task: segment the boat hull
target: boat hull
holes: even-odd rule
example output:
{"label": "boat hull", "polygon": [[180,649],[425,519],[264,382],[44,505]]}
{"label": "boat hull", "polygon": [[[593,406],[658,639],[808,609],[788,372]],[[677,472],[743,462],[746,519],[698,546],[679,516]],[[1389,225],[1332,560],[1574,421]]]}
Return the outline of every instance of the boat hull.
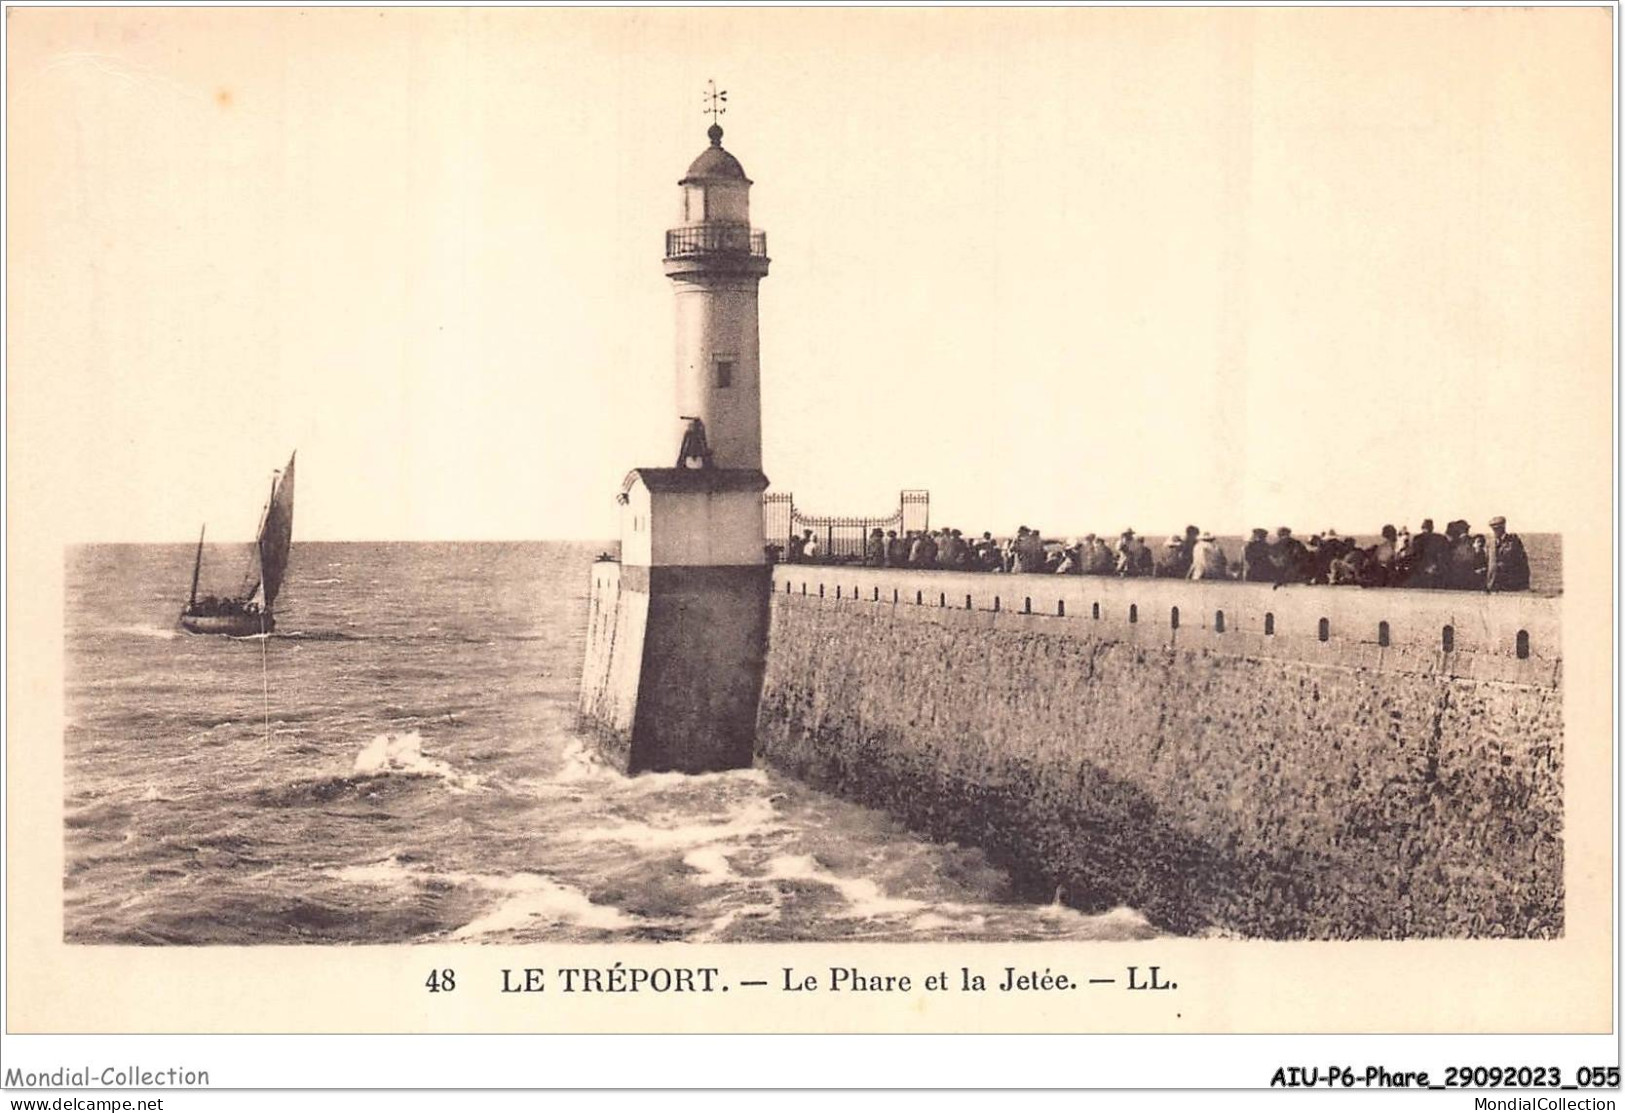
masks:
{"label": "boat hull", "polygon": [[187,632],[197,634],[212,634],[241,637],[273,632],[275,623],[272,616],[267,614],[200,615],[182,614],[179,625]]}

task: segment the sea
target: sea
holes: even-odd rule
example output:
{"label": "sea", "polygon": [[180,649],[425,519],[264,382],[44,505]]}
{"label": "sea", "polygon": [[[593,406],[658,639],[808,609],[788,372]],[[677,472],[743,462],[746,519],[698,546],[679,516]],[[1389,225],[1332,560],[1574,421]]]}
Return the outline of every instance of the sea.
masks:
{"label": "sea", "polygon": [[[603,763],[574,724],[591,563],[600,546],[562,543],[295,543],[273,634],[243,638],[183,634],[175,623],[191,582],[192,545],[89,545],[67,553],[64,932],[68,943],[174,945],[593,942],[682,940],[687,942],[1139,939],[1159,931],[1129,907],[1094,914],[1018,899],[1010,879],[977,849],[923,840],[879,813],[821,793],[768,769],[626,777]],[[246,546],[208,547],[202,591],[232,591],[247,561]]]}

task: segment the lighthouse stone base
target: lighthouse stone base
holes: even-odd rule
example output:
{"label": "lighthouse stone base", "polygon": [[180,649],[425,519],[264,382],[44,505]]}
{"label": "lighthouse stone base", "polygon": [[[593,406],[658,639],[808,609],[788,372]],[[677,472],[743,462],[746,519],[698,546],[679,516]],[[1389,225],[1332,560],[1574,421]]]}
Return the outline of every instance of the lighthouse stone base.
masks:
{"label": "lighthouse stone base", "polygon": [[580,708],[582,719],[616,767],[628,773],[652,771],[710,772],[752,765],[757,712],[765,668],[772,574],[762,549],[760,495],[767,482],[758,471],[728,470],[641,469],[630,474],[624,492],[623,559],[594,565]]}

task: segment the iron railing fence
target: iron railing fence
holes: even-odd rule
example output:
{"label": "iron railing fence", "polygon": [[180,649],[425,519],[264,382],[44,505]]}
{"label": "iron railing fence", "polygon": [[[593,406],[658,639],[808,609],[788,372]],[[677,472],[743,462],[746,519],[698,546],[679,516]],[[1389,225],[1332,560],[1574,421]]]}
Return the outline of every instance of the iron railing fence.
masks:
{"label": "iron railing fence", "polygon": [[884,533],[895,530],[900,536],[910,530],[925,530],[929,528],[929,493],[921,489],[900,492],[898,507],[889,514],[877,516],[832,516],[805,514],[795,506],[790,492],[770,492],[763,495],[764,531],[769,546],[779,551],[781,560],[788,550],[790,539],[810,531],[818,543],[818,561],[823,562],[863,562],[867,542],[873,530],[878,529]]}
{"label": "iron railing fence", "polygon": [[765,231],[752,229],[746,224],[702,224],[671,229],[666,232],[666,258],[677,258],[713,254],[746,254],[757,257],[767,257]]}

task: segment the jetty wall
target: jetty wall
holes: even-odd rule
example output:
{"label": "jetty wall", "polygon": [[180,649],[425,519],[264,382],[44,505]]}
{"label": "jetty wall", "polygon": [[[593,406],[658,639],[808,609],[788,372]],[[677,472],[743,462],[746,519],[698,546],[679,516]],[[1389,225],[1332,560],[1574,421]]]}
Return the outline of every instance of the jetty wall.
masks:
{"label": "jetty wall", "polygon": [[980,845],[1034,897],[1053,894],[1087,911],[1127,903],[1171,931],[1287,938],[1555,936],[1563,932],[1562,667],[1558,599],[1511,595],[1002,574],[994,575],[781,564],[774,571],[769,655],[757,732],[759,757],[809,782],[887,811],[927,835]]}
{"label": "jetty wall", "polygon": [[581,721],[616,767],[630,773],[649,771],[705,772],[751,765],[767,635],[767,567],[639,566],[601,559],[593,565],[579,711]]}

